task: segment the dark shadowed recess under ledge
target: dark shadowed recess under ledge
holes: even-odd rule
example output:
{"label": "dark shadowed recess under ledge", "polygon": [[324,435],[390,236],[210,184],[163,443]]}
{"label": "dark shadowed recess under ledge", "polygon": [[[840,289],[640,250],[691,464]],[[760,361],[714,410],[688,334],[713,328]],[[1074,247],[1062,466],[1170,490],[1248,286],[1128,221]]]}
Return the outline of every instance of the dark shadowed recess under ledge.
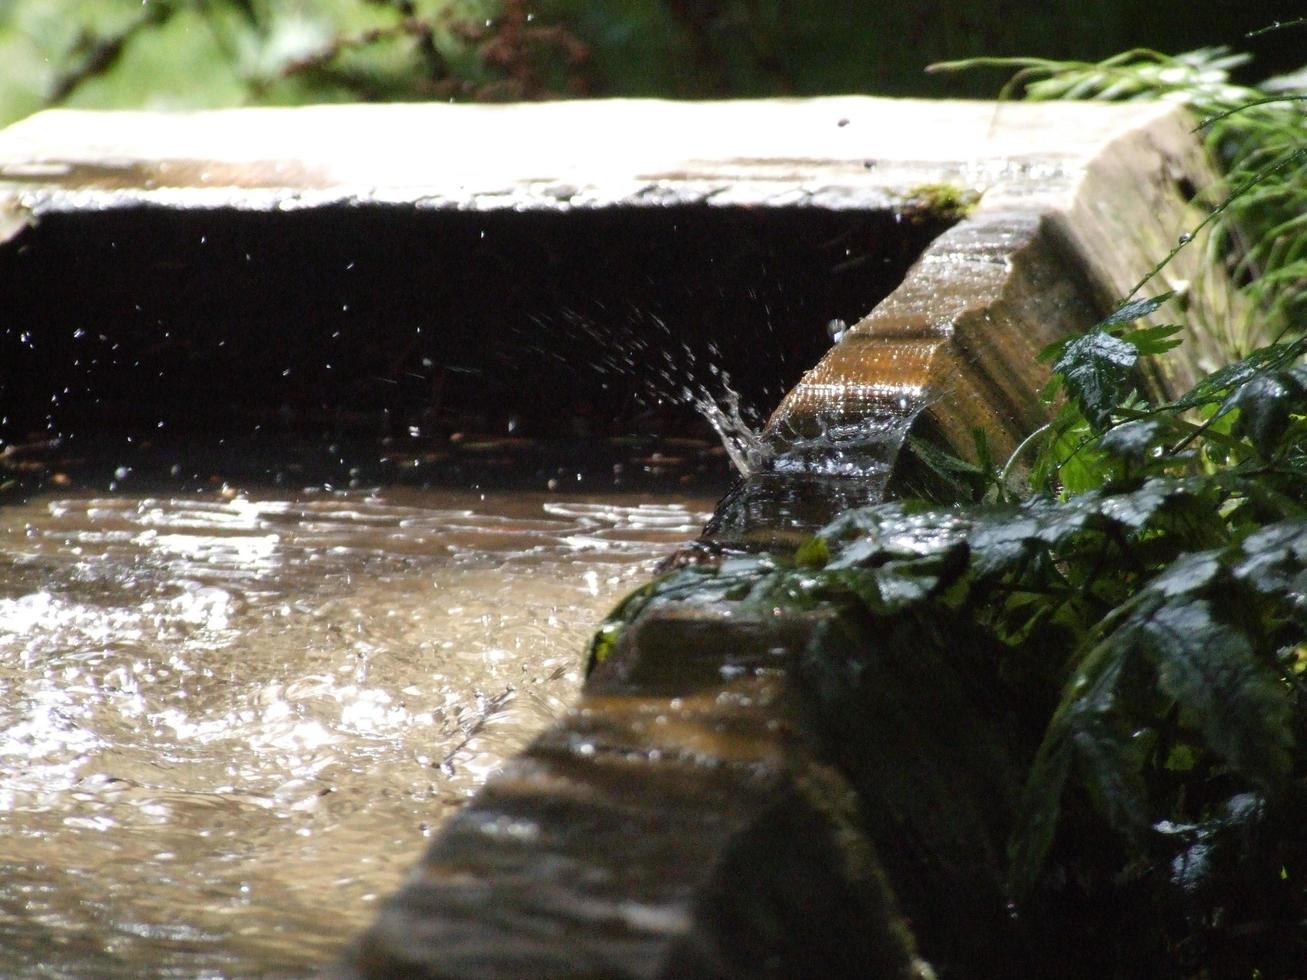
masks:
{"label": "dark shadowed recess under ledge", "polygon": [[725,486],[730,467],[715,435],[689,401],[739,391],[747,420],[758,424],[830,345],[829,320],[856,321],[888,294],[947,222],[932,216],[809,208],[720,208],[695,205],[562,211],[468,212],[385,206],[338,206],[282,212],[140,208],[50,214],[0,249],[0,292],[7,308],[0,329],[0,397],[7,476],[35,486],[49,479],[95,482],[127,467],[142,478],[201,484],[227,478],[257,481],[475,483],[537,487],[566,480],[592,488],[658,484]]}

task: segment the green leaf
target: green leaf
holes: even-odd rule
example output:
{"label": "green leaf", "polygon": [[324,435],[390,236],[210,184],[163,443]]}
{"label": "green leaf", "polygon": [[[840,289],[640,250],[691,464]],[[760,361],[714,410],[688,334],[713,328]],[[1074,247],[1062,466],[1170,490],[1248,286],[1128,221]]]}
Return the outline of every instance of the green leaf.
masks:
{"label": "green leaf", "polygon": [[1132,737],[1132,730],[1118,718],[1106,712],[1087,712],[1079,717],[1070,737],[1076,755],[1076,770],[1096,809],[1113,829],[1123,834],[1137,845],[1142,842],[1151,823],[1144,780],[1141,773],[1146,759],[1142,741]]}
{"label": "green leaf", "polygon": [[1112,494],[1103,499],[1099,508],[1100,512],[1105,518],[1133,531],[1139,531],[1151,525],[1165,509],[1174,505],[1183,499],[1192,497],[1192,493],[1183,482],[1164,477],[1153,477],[1131,492]]}
{"label": "green leaf", "polygon": [[1148,583],[1149,590],[1171,599],[1195,594],[1209,587],[1217,578],[1222,568],[1222,552],[1215,550],[1183,554]]}
{"label": "green leaf", "polygon": [[995,577],[1012,571],[1029,559],[1040,544],[1038,535],[1040,526],[1037,518],[1020,511],[1009,519],[987,521],[979,524],[969,539],[973,557],[973,573],[979,578]]}
{"label": "green leaf", "polygon": [[1162,354],[1182,344],[1182,340],[1173,336],[1184,329],[1182,325],[1167,324],[1130,331],[1123,333],[1120,338],[1135,347],[1141,356],[1150,356]]}
{"label": "green leaf", "polygon": [[1076,402],[1069,401],[1061,406],[1048,431],[1047,441],[1037,456],[1031,470],[1030,482],[1033,487],[1054,491],[1063,490],[1072,495],[1099,488],[1111,474],[1112,468],[1097,446],[1097,439]]}
{"label": "green leaf", "polygon": [[973,524],[971,517],[952,510],[928,509],[912,513],[906,512],[901,504],[893,503],[857,509],[843,515],[821,530],[818,535],[832,544],[831,568],[859,567],[883,563],[888,559],[922,556],[948,551],[964,541]]}
{"label": "green leaf", "polygon": [[1307,390],[1292,372],[1274,372],[1254,376],[1239,388],[1227,404],[1231,408],[1239,408],[1239,413],[1233,431],[1236,436],[1247,437],[1262,458],[1267,459],[1276,455],[1282,437],[1289,425],[1291,413],[1301,413],[1307,398]]}
{"label": "green leaf", "polygon": [[967,568],[968,549],[965,543],[956,540],[951,546],[919,556],[893,561],[874,567],[855,567],[833,563],[814,581],[812,587],[830,597],[837,597],[842,593],[852,594],[872,613],[879,616],[892,615],[929,599],[950,586]]}
{"label": "green leaf", "polygon": [[1163,604],[1138,627],[1137,637],[1157,669],[1160,688],[1194,715],[1208,747],[1227,760],[1233,768],[1263,788],[1276,786],[1290,770],[1290,703],[1276,673],[1256,658],[1245,636],[1214,618],[1208,600],[1199,599],[1186,602]]}
{"label": "green leaf", "polygon": [[1065,338],[1054,342],[1046,346],[1039,351],[1036,358],[1039,362],[1044,363],[1054,361],[1061,357],[1063,353],[1074,338]]}
{"label": "green leaf", "polygon": [[1291,602],[1301,602],[1301,594],[1298,582],[1307,566],[1307,520],[1293,519],[1269,525],[1251,534],[1242,542],[1241,549],[1243,556],[1230,570],[1233,577],[1262,595],[1278,597]]}
{"label": "green leaf", "polygon": [[1163,444],[1164,437],[1172,430],[1157,419],[1144,419],[1127,422],[1113,427],[1101,436],[1098,443],[1100,449],[1117,458],[1137,463],[1142,462],[1151,457],[1155,449]]}
{"label": "green leaf", "polygon": [[802,567],[813,568],[822,568],[829,562],[831,556],[829,544],[822,537],[813,537],[804,542],[796,551],[794,559],[796,564]]}
{"label": "green leaf", "polygon": [[1291,343],[1277,344],[1257,349],[1248,356],[1209,375],[1197,383],[1192,390],[1171,404],[1176,409],[1181,410],[1224,399],[1229,391],[1242,385],[1258,373],[1275,370],[1291,363],[1307,351],[1307,335]]}
{"label": "green leaf", "polygon": [[1134,838],[1142,837],[1148,825],[1145,790],[1139,772],[1142,761],[1139,748],[1117,718],[1116,690],[1125,666],[1124,648],[1104,641],[1083,657],[1047,730],[1023,790],[1018,827],[1009,848],[1011,888],[1018,901],[1029,893],[1037,880],[1055,836],[1062,801],[1073,765],[1096,807],[1114,828]]}
{"label": "green leaf", "polygon": [[944,483],[953,499],[968,500],[979,496],[989,478],[989,473],[983,468],[951,454],[925,440],[909,435],[907,439],[907,449]]}
{"label": "green leaf", "polygon": [[1119,324],[1126,324],[1150,315],[1173,297],[1174,292],[1168,291],[1156,297],[1138,300],[1126,303],[1120,307],[1101,322],[1099,326],[1104,327]]}
{"label": "green leaf", "polygon": [[1019,824],[1009,847],[1009,885],[1014,897],[1019,901],[1027,897],[1037,881],[1055,837],[1061,810],[1061,802],[1073,761],[1071,744],[1064,739],[1044,744],[1031,768],[1023,794]]}
{"label": "green leaf", "polygon": [[1140,354],[1134,346],[1098,328],[1070,343],[1053,368],[1062,375],[1067,390],[1091,424],[1100,430],[1107,426],[1114,409],[1121,404],[1132,388],[1131,376]]}
{"label": "green leaf", "polygon": [[985,472],[981,467],[953,455],[915,436],[908,436],[907,441],[914,452],[933,469],[944,472],[964,474],[974,476],[983,476]]}
{"label": "green leaf", "polygon": [[877,570],[882,598],[887,612],[896,612],[936,595],[954,583],[968,569],[969,547],[964,542],[957,542],[946,548],[921,557],[889,563]]}

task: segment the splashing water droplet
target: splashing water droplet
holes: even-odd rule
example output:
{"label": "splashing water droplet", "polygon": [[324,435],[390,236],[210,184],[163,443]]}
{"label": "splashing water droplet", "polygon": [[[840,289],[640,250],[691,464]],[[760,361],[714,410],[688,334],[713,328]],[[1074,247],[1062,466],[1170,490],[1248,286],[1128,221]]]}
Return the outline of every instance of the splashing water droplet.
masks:
{"label": "splashing water droplet", "polygon": [[696,394],[686,387],[684,396],[710,425],[718,435],[736,470],[746,478],[758,471],[768,454],[760,432],[743,419],[739,393],[731,387],[728,375],[723,371],[720,376],[723,387],[722,395],[716,396],[705,387]]}

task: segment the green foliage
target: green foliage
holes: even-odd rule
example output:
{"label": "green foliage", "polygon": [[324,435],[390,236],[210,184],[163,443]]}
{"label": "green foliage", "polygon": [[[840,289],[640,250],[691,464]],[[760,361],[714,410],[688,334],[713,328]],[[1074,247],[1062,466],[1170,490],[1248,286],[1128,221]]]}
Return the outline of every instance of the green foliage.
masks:
{"label": "green foliage", "polygon": [[0,6],[0,123],[44,106],[193,108],[247,104],[292,104],[339,101],[536,98],[568,93],[581,83],[577,71],[587,55],[586,45],[560,26],[541,24],[520,0],[148,0],[17,0]]}
{"label": "green foliage", "polygon": [[1077,338],[1067,345],[1054,367],[1067,391],[1077,404],[1085,418],[1099,431],[1110,422],[1112,412],[1132,389],[1132,374],[1138,359],[1138,351],[1132,344],[1113,336],[1104,329],[1097,328]]}
{"label": "green foliage", "polygon": [[[1175,400],[1151,406],[1134,388],[1140,367],[1172,347],[1174,327],[1133,328],[1167,297],[1125,305],[1086,335],[1047,352],[1056,369],[1048,397],[1061,400],[1061,411],[1044,435],[1046,484],[1021,498],[978,448],[983,464],[971,464],[924,444],[914,447],[919,459],[977,503],[948,507],[898,501],[845,513],[790,557],[742,558],[681,570],[633,596],[616,621],[656,603],[730,601],[768,611],[827,607],[876,624],[876,635],[890,635],[902,617],[968,623],[975,645],[1001,651],[999,671],[1016,712],[1039,727],[1009,857],[1011,894],[1021,903],[1033,902],[1061,874],[1108,875],[1112,889],[1159,879],[1216,915],[1237,916],[1230,903],[1228,867],[1209,857],[1226,851],[1255,883],[1307,870],[1272,839],[1273,859],[1249,858],[1261,826],[1297,826],[1307,769],[1296,740],[1307,735],[1307,701],[1302,678],[1307,652],[1307,394],[1307,338],[1267,346],[1214,373]],[[1108,827],[1119,854],[1105,870],[1102,844],[1082,843],[1085,827]],[[1185,918],[1163,945],[1201,928]],[[1307,897],[1290,891],[1293,908]]]}
{"label": "green foliage", "polygon": [[1127,317],[1147,315],[1164,297],[1121,310],[1085,335],[1046,353],[1057,358],[1054,378],[1043,394],[1053,404],[1065,392],[1068,396],[1042,436],[1044,441],[1032,470],[1031,483],[1037,490],[1073,494],[1123,478],[1148,474],[1213,474],[1240,475],[1256,473],[1264,491],[1307,478],[1297,440],[1305,433],[1302,416],[1307,403],[1307,370],[1292,366],[1307,350],[1307,337],[1264,347],[1200,380],[1192,389],[1173,400],[1151,406],[1136,389],[1138,360],[1168,350],[1172,326],[1126,331]]}
{"label": "green foliage", "polygon": [[502,99],[574,94],[673,97],[778,96],[871,92],[884,95],[985,97],[991,87],[984,77],[923,74],[929,61],[1035,48],[1059,55],[1112,52],[1150,31],[1166,29],[1178,44],[1195,43],[1219,19],[1236,35],[1247,16],[1221,0],[1204,0],[1181,21],[1156,8],[1116,0],[1097,5],[1051,0],[1036,7],[1018,0],[994,0],[984,5],[849,4],[843,0],[714,0],[221,0],[0,0],[0,125],[47,105],[183,107],[383,99]]}
{"label": "green foliage", "polygon": [[[1168,741],[1267,794],[1281,791],[1290,770],[1288,713],[1300,704],[1281,663],[1288,623],[1301,630],[1300,589],[1307,567],[1300,537],[1266,561],[1266,537],[1195,553],[1186,549],[1232,536],[1222,515],[1233,489],[1154,476],[1130,491],[1087,493],[1062,503],[1039,497],[1007,512],[977,513],[964,536],[955,513],[936,515],[931,534],[914,538],[914,546],[930,541],[930,550],[905,560],[903,542],[888,541],[878,528],[881,547],[856,547],[858,572],[843,567],[826,586],[849,590],[880,616],[932,598],[963,609],[1012,648],[1013,670],[1035,669],[1021,660],[1047,655],[1035,632],[1053,615],[1080,640],[1066,654],[1067,683],[1032,770],[1027,793],[1027,819],[1013,846],[1014,885],[1021,895],[1032,886],[1053,839],[1059,803],[1073,772],[1104,819],[1137,842],[1153,823],[1187,805],[1178,795],[1167,796],[1153,771],[1169,761],[1143,751],[1147,735],[1169,730]],[[1300,520],[1289,520],[1261,531],[1278,540],[1302,529]],[[1249,593],[1252,564],[1258,568],[1257,603]],[[1220,611],[1247,598],[1244,616]],[[933,523],[924,515],[915,516],[918,528]],[[849,527],[848,517],[826,534]],[[877,527],[863,515],[862,526]]]}
{"label": "green foliage", "polygon": [[[1209,211],[1206,223],[1213,232],[1205,243],[1206,259],[1214,265],[1225,265],[1250,302],[1251,319],[1245,322],[1203,324],[1222,337],[1233,358],[1243,356],[1260,343],[1259,337],[1274,336],[1286,328],[1300,329],[1307,309],[1307,148],[1304,144],[1307,73],[1301,71],[1269,80],[1254,88],[1231,83],[1230,72],[1248,63],[1249,57],[1218,46],[1173,56],[1139,48],[1098,62],[1027,58],[983,58],[935,64],[931,70],[946,71],[984,67],[1018,69],[1003,89],[1003,95],[1019,94],[1028,99],[1173,100],[1190,106],[1212,156],[1226,175],[1226,185],[1206,190],[1196,202]],[[1187,237],[1175,251],[1189,245]]]}

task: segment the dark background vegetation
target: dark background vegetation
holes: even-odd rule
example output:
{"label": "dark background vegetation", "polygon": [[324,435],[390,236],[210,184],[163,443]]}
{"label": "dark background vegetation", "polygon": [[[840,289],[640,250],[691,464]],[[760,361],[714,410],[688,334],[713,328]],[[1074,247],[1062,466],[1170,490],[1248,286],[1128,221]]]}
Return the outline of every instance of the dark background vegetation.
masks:
{"label": "dark background vegetation", "polygon": [[49,105],[186,107],[358,100],[501,100],[577,96],[670,96],[688,98],[864,92],[891,95],[991,97],[1000,80],[986,72],[927,76],[922,69],[931,62],[983,55],[1027,55],[1094,60],[1137,46],[1174,52],[1224,43],[1257,55],[1242,81],[1297,68],[1302,63],[1302,32],[1284,31],[1246,39],[1245,33],[1302,14],[1301,3],[1280,0],[1141,2],[1137,0],[989,0],[983,2],[852,2],[845,0],[12,0],[0,0],[0,123]]}

